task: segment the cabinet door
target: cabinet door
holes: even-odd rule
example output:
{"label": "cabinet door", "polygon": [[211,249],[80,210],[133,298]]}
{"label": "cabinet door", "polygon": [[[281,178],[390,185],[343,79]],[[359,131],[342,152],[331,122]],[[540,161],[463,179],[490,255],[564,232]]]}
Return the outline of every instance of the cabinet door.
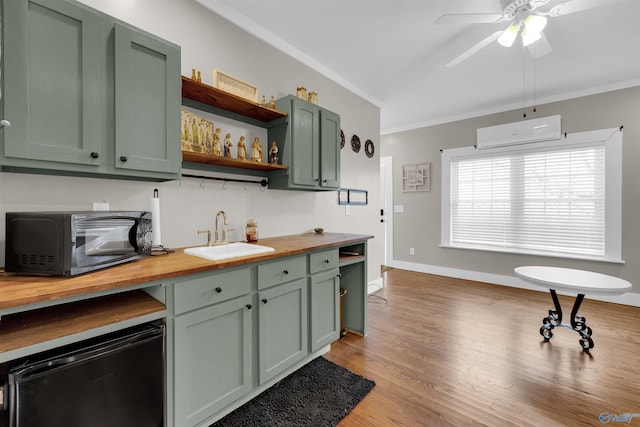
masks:
{"label": "cabinet door", "polygon": [[340,133],[340,116],[328,110],[320,110],[321,144],[320,143],[321,150],[321,178],[320,185],[324,188],[340,188],[340,147],[339,143]]}
{"label": "cabinet door", "polygon": [[77,4],[61,0],[4,1],[3,33],[4,61],[4,118],[13,124],[4,128],[4,157],[11,158],[41,160],[89,165],[100,165],[102,160],[101,103],[101,54],[103,50],[100,42],[101,20],[98,14]]}
{"label": "cabinet door", "polygon": [[190,426],[198,424],[251,390],[252,384],[251,360],[252,355],[251,300],[250,295],[235,300],[210,306],[175,318],[174,322],[175,330],[174,350],[175,374],[174,400],[175,404],[175,426]]}
{"label": "cabinet door", "polygon": [[318,108],[314,105],[294,97],[292,99],[291,148],[292,149],[290,170],[292,184],[313,187],[319,186],[320,172],[319,168],[320,162],[320,132],[319,113]]}
{"label": "cabinet door", "polygon": [[259,293],[259,383],[262,384],[302,359],[308,354],[307,279],[305,278],[269,289]]}
{"label": "cabinet door", "polygon": [[181,102],[180,51],[179,47],[116,22],[115,27],[115,127],[115,168],[162,172],[179,173],[181,165],[180,138],[180,108]]}
{"label": "cabinet door", "polygon": [[339,292],[340,286],[339,273],[338,269],[311,276],[310,318],[311,334],[311,352],[316,351],[339,338],[340,334],[340,315]]}

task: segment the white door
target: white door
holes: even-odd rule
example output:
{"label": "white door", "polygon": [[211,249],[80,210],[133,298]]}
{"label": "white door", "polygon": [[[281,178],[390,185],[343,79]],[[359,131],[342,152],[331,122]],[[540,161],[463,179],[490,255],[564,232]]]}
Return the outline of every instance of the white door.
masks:
{"label": "white door", "polygon": [[393,214],[392,210],[393,204],[393,158],[390,156],[380,158],[380,184],[381,204],[380,219],[382,228],[383,244],[382,265],[389,266],[393,261]]}

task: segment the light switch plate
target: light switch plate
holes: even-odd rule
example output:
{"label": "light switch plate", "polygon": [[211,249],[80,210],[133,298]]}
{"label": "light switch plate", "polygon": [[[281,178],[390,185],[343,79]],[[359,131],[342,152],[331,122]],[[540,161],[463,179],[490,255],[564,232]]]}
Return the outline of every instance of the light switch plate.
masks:
{"label": "light switch plate", "polygon": [[92,210],[95,211],[108,211],[109,209],[109,203],[107,202],[93,202],[92,206]]}

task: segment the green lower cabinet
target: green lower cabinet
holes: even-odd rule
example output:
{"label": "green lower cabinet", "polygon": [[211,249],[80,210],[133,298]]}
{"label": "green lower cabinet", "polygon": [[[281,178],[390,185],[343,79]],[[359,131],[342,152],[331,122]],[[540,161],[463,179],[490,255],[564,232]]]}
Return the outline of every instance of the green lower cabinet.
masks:
{"label": "green lower cabinet", "polygon": [[311,352],[314,352],[338,339],[340,335],[340,312],[339,295],[340,285],[339,270],[335,269],[311,276],[310,283],[310,342]]}
{"label": "green lower cabinet", "polygon": [[308,322],[307,277],[277,286],[258,293],[259,341],[259,384],[263,384],[267,381],[288,368],[308,355]]}
{"label": "green lower cabinet", "polygon": [[174,344],[174,382],[175,426],[186,427],[195,425],[209,418],[228,405],[252,390],[252,314],[251,296],[246,296],[210,306],[178,316],[174,320],[175,337]]}

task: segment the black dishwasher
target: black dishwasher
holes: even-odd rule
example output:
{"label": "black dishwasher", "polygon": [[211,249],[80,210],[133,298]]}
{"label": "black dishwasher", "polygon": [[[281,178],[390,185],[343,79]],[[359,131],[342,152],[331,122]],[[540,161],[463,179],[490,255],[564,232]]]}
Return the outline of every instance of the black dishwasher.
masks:
{"label": "black dishwasher", "polygon": [[157,321],[53,350],[45,353],[0,365],[0,427],[63,427],[162,427],[164,423],[165,377],[165,335],[163,322]]}

